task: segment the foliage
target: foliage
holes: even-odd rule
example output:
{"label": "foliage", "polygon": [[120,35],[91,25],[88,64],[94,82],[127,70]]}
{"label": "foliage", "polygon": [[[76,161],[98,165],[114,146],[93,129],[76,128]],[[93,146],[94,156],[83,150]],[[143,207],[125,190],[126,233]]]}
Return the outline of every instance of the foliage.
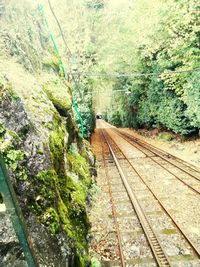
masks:
{"label": "foliage", "polygon": [[24,181],[28,179],[28,173],[27,168],[24,167],[23,164],[26,159],[26,156],[24,152],[19,148],[19,144],[20,138],[17,134],[16,132],[11,131],[5,127],[1,124],[0,125],[0,153],[2,153],[5,162],[9,167],[11,170],[15,172],[15,176],[17,180],[19,180]]}
{"label": "foliage", "polygon": [[163,132],[159,134],[158,137],[160,139],[164,141],[167,141],[168,142],[172,140],[173,138],[173,137],[171,133]]}
{"label": "foliage", "polygon": [[22,151],[13,149],[10,149],[7,153],[5,159],[5,163],[9,166],[14,170],[16,170],[18,161],[22,161],[24,158],[24,153]]}
{"label": "foliage", "polygon": [[[123,52],[123,57],[127,60],[122,62],[117,56],[117,72],[123,73],[130,72],[142,73],[148,75],[139,75],[134,77],[120,78],[115,79],[113,83],[113,89],[125,89],[129,84],[131,94],[128,99],[122,96],[113,98],[111,102],[113,107],[107,113],[108,120],[116,125],[127,125],[131,127],[161,127],[185,135],[198,130],[200,126],[200,91],[199,80],[200,76],[199,72],[200,62],[200,41],[199,20],[198,15],[200,7],[198,1],[194,0],[189,2],[183,0],[177,1],[170,0],[165,2],[157,2],[154,12],[151,7],[147,5],[147,11],[141,10],[139,3],[134,12],[128,14],[132,17],[135,12],[136,18],[133,24],[138,27],[138,33],[142,29],[145,34],[142,37],[132,31],[127,32],[130,26],[128,21],[118,36],[122,38],[123,36],[132,41],[132,50],[129,46],[127,52]],[[142,12],[151,13],[156,12],[154,18],[149,18],[148,32],[144,29],[139,16]],[[137,37],[140,42],[134,43]],[[114,49],[121,49],[120,46]],[[147,2],[143,0],[143,4]]]}
{"label": "foliage", "polygon": [[[79,82],[79,86],[81,94],[78,92],[76,88],[74,88],[74,98],[78,106],[83,121],[84,129],[84,136],[87,140],[89,138],[94,129],[95,125],[95,115],[92,100],[92,94],[90,93],[92,89],[92,88],[91,84],[87,81],[86,80],[82,80]],[[77,118],[77,123],[79,123],[79,122]]]}
{"label": "foliage", "polygon": [[87,7],[90,8],[98,10],[98,9],[102,9],[104,6],[104,1],[102,0],[90,0],[86,2]]}
{"label": "foliage", "polygon": [[97,259],[93,257],[91,261],[91,267],[101,267],[101,264],[98,259]]}
{"label": "foliage", "polygon": [[[42,19],[35,9],[34,3],[24,0],[19,4],[12,0],[8,3],[8,12],[10,7],[15,14],[5,18],[2,34],[9,32],[9,36],[5,35],[1,44],[5,53],[1,59],[1,68],[4,77],[0,79],[1,108],[2,112],[0,130],[0,148],[11,175],[15,190],[27,220],[31,217],[31,222],[36,220],[46,226],[36,229],[38,236],[41,230],[57,236],[53,238],[45,234],[45,240],[53,240],[60,250],[59,241],[63,242],[67,238],[67,246],[70,256],[65,253],[65,249],[61,251],[67,259],[75,257],[73,266],[85,266],[89,265],[88,252],[88,242],[87,238],[89,227],[89,223],[86,209],[88,193],[92,180],[89,164],[94,159],[89,154],[89,145],[81,138],[72,113],[71,98],[71,92],[67,82],[59,75],[60,63],[59,58],[54,56],[49,49],[49,42],[40,42],[39,35],[44,31]],[[91,97],[87,96],[85,103],[88,114],[90,110],[87,105],[91,104]],[[48,258],[47,249],[39,254],[43,257]],[[70,147],[72,143],[76,144],[77,149],[74,153]],[[88,91],[87,86],[83,86],[86,93]],[[27,71],[18,63],[23,64]],[[48,36],[46,30],[44,35]],[[14,56],[12,60],[9,55]],[[34,216],[30,215],[34,211]]]}

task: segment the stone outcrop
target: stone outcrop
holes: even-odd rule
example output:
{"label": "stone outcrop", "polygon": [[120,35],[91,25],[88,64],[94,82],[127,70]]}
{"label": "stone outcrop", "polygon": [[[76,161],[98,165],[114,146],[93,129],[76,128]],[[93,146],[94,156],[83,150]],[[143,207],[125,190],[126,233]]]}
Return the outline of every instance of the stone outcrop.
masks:
{"label": "stone outcrop", "polygon": [[[89,263],[87,247],[87,237],[89,226],[87,214],[87,204],[92,184],[92,176],[94,165],[94,158],[88,142],[81,137],[73,112],[70,86],[60,75],[59,60],[51,49],[47,36],[42,34],[40,22],[31,12],[34,24],[30,21],[25,25],[17,25],[22,30],[17,33],[12,29],[11,34],[7,33],[13,22],[1,18],[4,27],[0,34],[1,39],[0,68],[0,149],[7,167],[29,234],[31,241],[39,266],[85,266]],[[0,259],[0,266],[16,266],[11,261],[17,257],[8,257],[13,252],[10,239],[5,239],[4,247],[6,252]],[[28,38],[33,38],[33,42],[27,39],[25,43],[20,37],[27,30]],[[5,230],[11,233],[8,226]],[[19,13],[25,12],[19,8]],[[18,10],[15,8],[15,17]]]}

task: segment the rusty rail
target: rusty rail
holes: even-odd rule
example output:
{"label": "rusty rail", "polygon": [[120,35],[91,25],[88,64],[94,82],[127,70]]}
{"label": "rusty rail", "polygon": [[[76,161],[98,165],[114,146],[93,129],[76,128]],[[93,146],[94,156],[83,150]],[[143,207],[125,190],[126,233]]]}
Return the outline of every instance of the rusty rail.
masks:
{"label": "rusty rail", "polygon": [[[116,132],[121,136],[130,144],[136,148],[148,157],[154,162],[171,174],[182,183],[188,187],[189,188],[196,193],[200,195],[200,191],[196,189],[192,186],[183,180],[175,174],[172,172],[167,168],[157,161],[152,157],[149,157],[147,153],[142,150],[142,148],[143,148],[147,150],[152,153],[158,157],[162,158],[163,159],[169,163],[169,164],[173,165],[180,170],[198,181],[200,181],[200,179],[199,179],[193,175],[186,171],[180,167],[172,163],[160,154],[158,152],[154,152],[149,148],[147,148],[148,144],[145,144],[145,146],[140,144],[140,141],[136,140],[137,139],[132,138],[132,136],[122,132],[122,131],[117,130]],[[143,147],[141,148],[137,146],[139,146]]]}
{"label": "rusty rail", "polygon": [[200,181],[200,178],[197,177],[186,170],[185,169],[178,166],[166,158],[169,158],[174,159],[174,160],[188,168],[193,172],[195,172],[199,174],[200,177],[200,169],[197,167],[169,153],[167,153],[164,151],[144,141],[129,134],[124,132],[124,131],[117,129],[115,129],[115,131],[124,136],[125,136],[134,142],[148,150],[155,155],[159,156],[160,157],[172,165],[176,167],[184,172],[188,174],[197,180]]}
{"label": "rusty rail", "polygon": [[112,138],[110,137],[112,140],[112,141],[118,148],[120,150],[122,154],[133,169],[134,171],[149,190],[160,205],[162,209],[168,216],[172,221],[179,231],[184,237],[190,245],[191,247],[199,258],[200,258],[200,251],[193,243],[189,237],[185,234],[184,230],[174,219],[172,215],[169,211],[167,211],[163,204],[155,194],[152,190],[148,184],[142,177],[134,167],[130,160],[127,158],[123,152]]}
{"label": "rusty rail", "polygon": [[[108,183],[110,199],[112,207],[112,213],[116,230],[116,233],[118,241],[118,245],[120,257],[121,265],[122,267],[126,267],[126,265],[123,250],[122,241],[118,224],[117,219],[115,204],[113,198],[112,193],[110,180],[107,169],[106,164],[105,156],[105,152],[102,144],[102,149],[103,163],[105,170],[106,176]],[[101,130],[102,138],[104,138],[103,132]]]}
{"label": "rusty rail", "polygon": [[125,176],[121,167],[113,150],[104,132],[106,130],[101,130],[105,140],[109,148],[111,154],[117,167],[121,177],[123,183],[128,195],[132,205],[137,215],[144,232],[149,243],[151,249],[153,253],[155,259],[159,267],[169,267],[172,265],[171,264],[168,257],[165,252],[158,238],[156,233],[150,223],[147,217],[143,211],[135,194],[131,189]]}

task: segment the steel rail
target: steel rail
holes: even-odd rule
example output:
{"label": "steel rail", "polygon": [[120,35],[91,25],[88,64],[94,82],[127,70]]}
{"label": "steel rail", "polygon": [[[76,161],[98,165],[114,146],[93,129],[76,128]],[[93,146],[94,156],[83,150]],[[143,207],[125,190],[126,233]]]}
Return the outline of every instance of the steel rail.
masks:
{"label": "steel rail", "polygon": [[[156,152],[152,152],[149,148],[146,147],[149,147],[163,155],[163,159],[167,161],[171,164],[178,168],[186,172],[188,171],[186,171],[180,167],[165,158],[170,158],[175,160],[180,164],[184,165],[192,171],[194,171],[200,174],[200,168],[189,163],[184,160],[177,157],[176,156],[162,150],[155,146],[144,141],[139,138],[127,133],[104,121],[103,120],[103,124],[105,124],[109,126],[117,132],[119,132],[126,136],[131,138],[131,139],[137,143],[141,144],[142,147],[142,145],[148,150],[150,150],[150,152],[156,154]],[[192,175],[189,173],[188,173],[188,174]],[[199,180],[197,177],[196,178]]]}
{"label": "steel rail", "polygon": [[[154,162],[158,164],[160,167],[164,169],[171,174],[182,183],[190,189],[196,193],[200,195],[200,191],[196,189],[192,186],[183,180],[175,174],[172,172],[167,168],[153,158],[148,156],[142,149],[132,143],[132,142],[136,142],[137,145],[142,146],[136,141],[131,139],[131,136],[130,138],[125,135],[127,134],[120,134],[122,133],[117,131],[127,142],[136,148],[143,153]],[[200,180],[187,172],[186,172],[182,169],[177,166],[175,167],[182,171],[186,173],[192,177],[192,178],[197,180],[200,181]],[[164,159],[163,157],[158,154],[154,154],[157,156],[163,159]],[[148,150],[152,153],[155,153],[145,147],[144,148]],[[127,140],[124,136],[125,136],[132,141]],[[171,164],[172,163],[166,160],[167,162]],[[174,165],[173,163],[172,165]]]}
{"label": "steel rail", "polygon": [[134,141],[156,155],[158,155],[168,162],[172,165],[180,169],[186,173],[190,175],[194,178],[200,181],[200,178],[199,178],[180,167],[165,158],[165,157],[174,159],[175,160],[180,164],[184,165],[188,168],[200,174],[200,170],[198,167],[194,166],[187,162],[169,153],[167,153],[164,151],[140,139],[135,137],[130,134],[124,132],[124,131],[117,129],[115,129],[115,131],[120,133],[125,136],[126,136],[133,141]]}
{"label": "steel rail", "polygon": [[111,153],[112,156],[120,174],[123,183],[128,194],[129,198],[136,213],[150,246],[156,261],[159,267],[170,267],[172,266],[169,259],[164,250],[158,239],[157,235],[154,230],[142,209],[140,205],[134,192],[132,191],[126,178],[115,154],[107,138],[104,133],[105,130],[101,129],[102,133]]}
{"label": "steel rail", "polygon": [[[105,154],[105,150],[102,144],[102,151],[103,161],[103,165],[105,170],[106,176],[108,183],[110,199],[112,208],[112,211],[114,222],[116,229],[116,233],[118,241],[118,246],[120,255],[120,259],[122,266],[122,267],[126,267],[126,265],[123,250],[122,241],[118,224],[117,219],[116,210],[114,202],[111,188],[111,184],[110,180],[106,166]],[[103,134],[101,131],[101,135],[103,136]],[[102,138],[101,139],[102,141]]]}
{"label": "steel rail", "polygon": [[121,132],[125,135],[129,136],[137,142],[139,142],[145,145],[150,147],[155,150],[158,151],[166,157],[169,158],[171,158],[178,161],[179,163],[184,165],[192,170],[198,172],[196,173],[200,173],[200,168],[196,166],[191,164],[192,163],[187,162],[184,160],[177,157],[176,156],[162,150],[155,146],[144,141],[139,138],[125,132],[110,124],[105,121],[103,121],[103,124],[105,124],[109,126],[111,128],[115,129],[117,131]]}
{"label": "steel rail", "polygon": [[147,187],[154,197],[158,202],[162,208],[165,213],[167,214],[174,224],[190,245],[200,259],[200,250],[195,246],[191,240],[185,233],[183,229],[174,219],[171,213],[168,211],[167,210],[161,200],[159,200],[159,199],[145,180],[139,173],[135,168],[129,159],[128,159],[120,148],[112,138],[110,137],[115,145],[116,145],[123,155],[134,171],[138,176],[144,184]]}

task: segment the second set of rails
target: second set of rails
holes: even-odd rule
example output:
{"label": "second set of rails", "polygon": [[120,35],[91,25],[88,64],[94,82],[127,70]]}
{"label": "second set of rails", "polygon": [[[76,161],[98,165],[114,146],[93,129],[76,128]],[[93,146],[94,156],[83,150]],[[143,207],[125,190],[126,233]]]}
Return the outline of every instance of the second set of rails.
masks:
{"label": "second set of rails", "polygon": [[[161,201],[157,197],[149,186],[132,164],[130,158],[129,160],[117,144],[112,138],[111,134],[104,128],[104,125],[102,121],[102,128],[99,130],[101,137],[103,148],[102,155],[103,153],[104,169],[109,168],[109,161],[113,168],[117,169],[121,179],[124,188],[128,196],[129,201],[137,217],[151,251],[153,258],[154,266],[158,266],[162,267],[169,266],[175,266],[174,261],[170,258],[165,249],[159,237],[158,232],[154,228],[146,213],[143,208],[137,195],[137,190],[135,193],[130,184],[130,180],[131,176],[128,180],[127,175],[124,171],[122,165],[122,161],[126,162],[127,166],[132,169],[146,189],[148,189],[152,197],[160,207],[162,211],[169,219],[172,223],[174,227],[184,241],[190,248],[190,250],[195,260],[200,259],[200,252],[198,248],[191,240],[180,226],[176,222],[173,217],[165,208]],[[121,231],[124,230],[120,227],[116,209],[118,203],[115,202],[112,196],[113,192],[112,191],[114,184],[111,183],[108,172],[105,172],[108,180],[109,190],[112,208],[112,214],[114,221],[118,243],[120,263],[122,267],[129,266],[133,266],[128,263],[127,257],[124,252],[124,245]],[[153,160],[155,155],[157,158],[159,153],[162,153],[162,157],[166,157],[163,151],[157,150],[148,146],[143,146],[142,141],[141,142],[141,147],[139,142],[132,137],[116,129],[111,129],[116,133],[122,138],[124,138],[128,143],[136,148],[146,155],[146,157],[150,156]],[[198,174],[198,169],[186,164],[187,172],[191,169],[193,172],[194,177],[194,172]],[[123,159],[118,159],[116,152],[115,154],[116,146],[119,151],[123,155]],[[195,192],[199,194],[198,190],[191,188]],[[177,159],[180,164],[184,164],[181,160]],[[191,187],[193,186],[185,184],[185,186]],[[166,162],[170,156],[167,156]],[[118,182],[116,180],[116,187]]]}
{"label": "second set of rails", "polygon": [[[131,135],[119,130],[117,132],[129,143],[140,151],[145,154],[146,157],[150,157],[152,161],[153,161],[157,164],[162,168],[166,170],[182,183],[188,187],[196,193],[200,195],[200,171],[197,167],[193,166],[192,166],[188,163],[176,157],[157,148],[143,141],[136,138]],[[176,174],[176,169],[183,174],[187,176],[187,179],[183,179],[182,175],[180,175]],[[170,169],[164,165],[171,166],[169,165],[174,166],[175,170],[173,173]],[[163,160],[164,164],[156,160],[156,158],[159,158]],[[148,152],[153,154],[153,156],[149,156]],[[196,183],[196,186],[191,184]]]}

